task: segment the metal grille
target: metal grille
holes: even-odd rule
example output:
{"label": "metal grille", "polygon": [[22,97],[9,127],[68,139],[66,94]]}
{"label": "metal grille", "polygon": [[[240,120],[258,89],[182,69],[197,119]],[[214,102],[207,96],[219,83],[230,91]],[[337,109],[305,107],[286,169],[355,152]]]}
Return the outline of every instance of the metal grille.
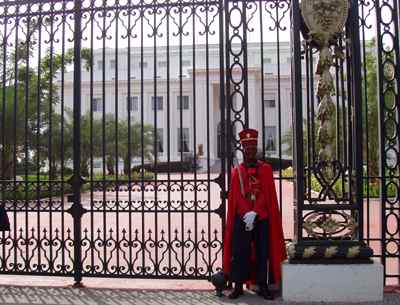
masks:
{"label": "metal grille", "polygon": [[[237,1],[56,0],[2,1],[0,5],[0,129],[1,202],[10,216],[11,232],[0,232],[0,272],[6,274],[73,275],[78,283],[84,276],[116,277],[205,279],[221,267],[226,197],[234,158],[242,159],[237,134],[244,126],[260,129],[260,155],[273,165],[286,239],[293,239],[293,193],[312,198],[312,178],[307,171],[301,172],[310,195],[294,188],[295,177],[288,167],[294,163],[307,165],[316,150],[314,118],[318,102],[315,91],[315,53],[301,36],[290,38],[291,31],[300,31],[300,22],[292,22],[298,11],[291,11],[292,2],[283,0]],[[360,48],[361,61],[353,67],[346,38],[355,37],[348,32],[341,43],[347,58],[335,62],[337,117],[337,156],[347,165],[354,161],[351,145],[356,139],[350,129],[354,113],[349,104],[351,90],[348,80],[355,68],[361,70],[361,91],[358,135],[362,135],[363,174],[364,203],[363,236],[385,266],[386,284],[399,284],[399,243],[399,183],[398,20],[398,1],[394,0],[351,2],[358,10],[360,44],[353,41],[353,47]],[[292,156],[293,145],[300,145],[301,139],[293,139],[293,121],[302,129],[306,155]],[[302,97],[301,105],[292,104],[296,93]],[[304,72],[295,77],[296,67]]]}

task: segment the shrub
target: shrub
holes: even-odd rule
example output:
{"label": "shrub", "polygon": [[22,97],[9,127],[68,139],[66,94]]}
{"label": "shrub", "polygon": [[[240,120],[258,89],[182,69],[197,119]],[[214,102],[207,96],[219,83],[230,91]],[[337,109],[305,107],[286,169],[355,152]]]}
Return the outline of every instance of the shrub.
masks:
{"label": "shrub", "polygon": [[189,172],[193,171],[195,166],[191,160],[187,160],[189,161],[179,161],[163,162],[159,162],[156,164],[152,163],[150,164],[146,164],[135,166],[131,169],[135,172],[140,172],[141,167],[142,168],[147,171],[155,172],[160,173],[166,173],[171,172],[169,173]]}
{"label": "shrub", "polygon": [[[153,180],[154,178],[154,173],[147,170],[144,170],[143,177],[144,180]],[[140,180],[142,179],[142,175],[140,171],[138,170],[136,171],[132,171],[132,175],[131,176],[132,180]]]}
{"label": "shrub", "polygon": [[[369,184],[365,179],[363,185],[363,189],[364,197],[374,198],[379,198],[380,192],[379,181],[374,179],[369,181]],[[311,189],[316,192],[320,192],[322,190],[322,186],[313,174],[311,177]],[[336,182],[333,187],[334,190],[338,196],[342,196],[342,178],[340,177]],[[387,188],[387,196],[390,198],[396,197],[396,188],[394,184],[390,184]],[[289,167],[282,171],[282,177],[289,178],[293,177],[293,167]],[[345,182],[344,187],[345,191],[349,191],[348,190],[347,182]],[[369,192],[367,191],[369,186]]]}
{"label": "shrub", "polygon": [[287,178],[293,178],[293,168],[290,166],[288,167],[281,172],[281,176]]}

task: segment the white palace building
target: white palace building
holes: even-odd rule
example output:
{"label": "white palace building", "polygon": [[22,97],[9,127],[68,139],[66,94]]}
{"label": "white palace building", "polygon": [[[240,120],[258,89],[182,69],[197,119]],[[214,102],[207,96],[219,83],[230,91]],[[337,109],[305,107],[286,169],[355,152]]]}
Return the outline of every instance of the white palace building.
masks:
{"label": "white palace building", "polygon": [[[218,135],[221,120],[220,103],[220,49],[218,44],[198,45],[169,46],[169,59],[167,60],[167,47],[130,48],[130,69],[128,69],[128,48],[117,49],[118,56],[116,59],[116,49],[110,48],[93,50],[93,68],[91,81],[91,73],[83,69],[82,74],[82,114],[89,112],[91,102],[94,118],[102,118],[104,102],[106,114],[112,114],[120,120],[128,120],[128,84],[130,84],[130,101],[131,121],[140,122],[143,108],[143,122],[157,128],[158,140],[158,160],[167,160],[167,139],[169,131],[170,143],[170,160],[177,160],[181,159],[181,148],[185,153],[193,153],[195,147],[200,159],[207,157],[209,147],[210,160],[219,160],[219,151]],[[277,55],[277,43],[264,43],[263,48],[264,76],[261,67],[261,45],[257,43],[248,43],[248,94],[250,127],[258,129],[260,138],[264,127],[266,150],[269,156],[278,156],[278,133],[280,128],[282,137],[290,131],[292,123],[291,106],[290,42],[279,42],[279,66]],[[65,73],[64,88],[64,98],[66,106],[72,109],[73,98],[73,71]],[[241,101],[237,96],[233,98],[236,108],[240,108]],[[233,79],[241,78],[240,74],[234,69]],[[183,128],[183,143],[180,138],[180,128]],[[262,126],[262,112],[264,112],[264,126]],[[167,124],[168,120],[168,107],[169,109],[169,130]],[[116,103],[118,103],[118,113],[116,116]],[[287,145],[282,144],[282,153]],[[279,124],[279,106],[280,108],[280,127]],[[261,88],[265,88],[263,97]],[[290,157],[283,154],[284,159]],[[237,126],[237,133],[241,127]],[[182,103],[179,102],[182,95]]]}

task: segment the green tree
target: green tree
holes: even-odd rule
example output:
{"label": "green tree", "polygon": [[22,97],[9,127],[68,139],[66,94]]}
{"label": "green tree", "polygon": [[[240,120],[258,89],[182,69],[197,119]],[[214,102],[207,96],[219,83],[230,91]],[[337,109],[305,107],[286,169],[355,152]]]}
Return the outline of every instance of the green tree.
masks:
{"label": "green tree", "polygon": [[129,155],[129,146],[130,148],[130,158],[141,157],[142,153],[142,138],[143,140],[143,154],[145,159],[150,161],[150,162],[154,160],[154,154],[153,147],[154,139],[153,141],[155,135],[153,126],[149,125],[143,125],[143,131],[140,123],[134,122],[136,123],[131,124],[130,130],[130,140],[131,144],[128,145],[129,136],[128,138],[128,131],[129,129],[127,121],[123,121],[121,128],[123,137],[126,141],[126,145],[124,145],[124,149],[121,151],[121,155],[124,161],[124,174],[128,174],[131,170],[129,166],[130,162]]}
{"label": "green tree", "polygon": [[47,153],[51,162],[50,170],[49,174],[54,180],[60,172],[61,167],[63,166],[62,161],[72,160],[73,144],[73,125],[70,119],[70,113],[68,110],[64,116],[58,113],[53,113],[51,120],[51,130],[50,125],[46,128],[42,135],[42,140],[40,141],[42,144],[42,150],[47,149],[48,151]]}
{"label": "green tree", "polygon": [[[115,116],[110,113],[105,116],[105,125],[102,118],[91,118],[90,113],[86,113],[81,120],[81,174],[86,177],[90,177],[90,165],[91,155],[94,158],[104,158],[106,162],[106,170],[108,175],[115,175],[117,165],[117,160],[124,159],[124,173],[128,174],[130,170],[129,167],[129,151],[132,158],[141,156],[142,147],[141,142],[142,133],[141,132],[141,124],[136,122],[131,124],[130,143],[128,143],[128,122],[125,120],[118,121],[117,126],[115,120]],[[146,160],[153,160],[153,155],[152,147],[153,141],[153,129],[151,125],[144,124],[143,129],[143,144],[144,156]],[[103,143],[103,126],[104,124],[105,140]]]}
{"label": "green tree", "polygon": [[[8,84],[0,84],[0,118],[2,125],[0,131],[0,140],[2,144],[0,154],[4,157],[1,166],[1,176],[5,179],[11,178],[13,174],[13,169],[16,158],[25,158],[25,151],[34,151],[37,156],[41,151],[47,153],[47,143],[43,143],[43,135],[49,127],[50,120],[55,119],[54,107],[58,103],[59,99],[55,82],[56,72],[61,69],[62,63],[60,54],[51,54],[48,50],[37,71],[31,68],[27,68],[27,58],[19,58],[14,56],[18,68],[17,73],[8,77]],[[66,52],[64,64],[72,63],[72,52]],[[40,74],[40,80],[37,78]]]}
{"label": "green tree", "polygon": [[[364,79],[362,91],[363,97],[363,101],[362,105],[363,109],[363,128],[365,132],[363,134],[364,139],[363,142],[363,156],[364,162],[367,162],[367,154],[368,156],[368,164],[369,174],[372,176],[379,176],[379,125],[378,101],[377,98],[378,97],[377,78],[377,69],[375,49],[375,39],[366,44],[365,62],[364,63],[366,71],[366,75],[364,75]],[[367,105],[364,103],[367,98]],[[368,132],[368,139],[366,138]]]}
{"label": "green tree", "polygon": [[[379,176],[379,155],[380,151],[379,134],[379,117],[378,104],[377,57],[375,51],[376,44],[375,40],[372,40],[366,44],[365,62],[361,65],[365,66],[366,74],[363,76],[365,81],[362,83],[362,87],[363,129],[363,159],[368,167],[370,176]],[[395,100],[393,92],[393,88],[385,88],[385,101],[386,107],[389,109],[394,106]],[[293,132],[292,128],[287,134],[283,136],[282,142],[287,144],[286,154],[292,155],[292,137]],[[307,158],[307,151],[308,143],[306,131],[306,123],[305,120],[303,129],[304,133],[304,148],[305,158]],[[387,131],[390,134],[395,128],[393,125],[386,125]],[[389,53],[389,57],[393,60],[393,54]],[[318,130],[317,125],[314,131]],[[316,148],[318,144],[316,140]],[[341,126],[339,127],[343,130]]]}
{"label": "green tree", "polygon": [[[71,138],[65,135],[70,132],[71,126],[67,122],[61,135],[61,116],[56,113],[55,109],[60,100],[56,80],[57,75],[62,68],[73,62],[73,49],[67,50],[63,55],[48,49],[44,51],[44,55],[40,59],[40,64],[36,65],[38,59],[34,59],[34,51],[38,44],[36,36],[37,26],[32,20],[29,33],[25,24],[25,40],[19,40],[11,51],[6,49],[6,54],[3,53],[4,48],[0,46],[0,58],[5,61],[4,81],[0,83],[0,155],[1,159],[0,166],[0,178],[9,179],[14,175],[13,170],[16,162],[40,157],[41,162],[46,159],[51,160],[52,168],[58,169],[62,153],[68,159],[68,154],[60,150],[61,136],[67,141]],[[82,49],[82,57],[86,62],[86,68],[90,62],[90,52],[86,49]],[[51,19],[44,19],[43,23],[50,23]],[[52,149],[48,148],[50,144]]]}
{"label": "green tree", "polygon": [[[293,128],[290,128],[288,132],[284,135],[282,137],[282,144],[286,144],[286,147],[283,151],[283,153],[289,156],[293,156]],[[307,133],[307,123],[306,119],[303,119],[303,149],[304,159],[308,161],[308,155],[309,141]],[[318,151],[320,147],[316,137],[319,126],[319,121],[315,119],[314,122],[314,135],[311,135],[311,126],[309,127],[310,129],[310,138],[315,140],[314,141],[315,150],[315,156],[319,155],[318,154]]]}

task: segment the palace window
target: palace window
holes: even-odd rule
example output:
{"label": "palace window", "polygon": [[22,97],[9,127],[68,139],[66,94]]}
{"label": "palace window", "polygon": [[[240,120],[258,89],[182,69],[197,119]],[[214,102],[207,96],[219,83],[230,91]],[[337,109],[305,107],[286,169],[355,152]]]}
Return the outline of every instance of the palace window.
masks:
{"label": "palace window", "polygon": [[178,96],[177,99],[177,109],[180,110],[188,110],[189,108],[189,96]]}
{"label": "palace window", "polygon": [[275,101],[275,99],[265,99],[264,102],[264,107],[269,108],[274,108],[276,104]]}
{"label": "palace window", "polygon": [[153,95],[152,100],[152,110],[156,110],[155,109],[159,110],[163,110],[163,97],[161,96],[154,97]]}
{"label": "palace window", "polygon": [[265,126],[265,150],[269,152],[275,152],[276,150],[276,126]]}
{"label": "palace window", "polygon": [[128,96],[127,98],[127,102],[128,108],[127,106],[128,111],[130,109],[131,112],[135,112],[139,110],[139,103],[138,96],[132,96],[128,99]]}
{"label": "palace window", "polygon": [[93,98],[92,103],[92,111],[95,112],[101,112],[102,110],[102,99],[100,98]]}

